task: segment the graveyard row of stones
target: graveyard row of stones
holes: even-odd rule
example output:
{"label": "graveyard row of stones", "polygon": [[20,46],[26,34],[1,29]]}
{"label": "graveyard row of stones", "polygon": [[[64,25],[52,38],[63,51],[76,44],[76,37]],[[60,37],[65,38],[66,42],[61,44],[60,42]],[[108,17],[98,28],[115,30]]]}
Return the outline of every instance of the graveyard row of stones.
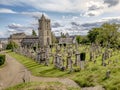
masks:
{"label": "graveyard row of stones", "polygon": [[[55,67],[59,69],[65,71],[63,70],[69,69],[70,71],[70,72],[74,70],[72,65],[77,66],[81,69],[84,69],[85,67],[86,52],[90,54],[89,56],[90,56],[89,62],[90,61],[94,61],[92,62],[96,63],[96,58],[100,56],[101,56],[101,63],[102,61],[101,65],[106,66],[105,60],[108,59],[113,56],[112,50],[106,48],[103,52],[101,48],[99,45],[92,44],[90,47],[85,47],[83,51],[85,52],[79,52],[79,47],[81,47],[77,44],[73,45],[75,46],[69,45],[67,46],[55,45],[55,51],[53,54],[53,48],[51,46],[49,47],[37,49],[35,50],[25,47],[24,48],[20,47],[16,49],[14,49],[14,52],[21,54],[33,59],[37,62],[41,64],[43,64],[47,66],[50,64],[50,59],[52,56],[52,65],[53,63]],[[75,60],[73,60],[72,56],[74,55],[75,56]],[[64,48],[63,50],[62,52],[62,48]],[[109,61],[108,64],[110,63]]]}
{"label": "graveyard row of stones", "polygon": [[[61,54],[61,47],[58,45],[56,45],[56,48],[55,53],[52,53],[52,48],[48,47],[44,48],[40,48],[40,49],[36,51],[32,49],[29,48],[29,49],[25,47],[24,48],[20,47],[16,49],[12,50],[15,52],[28,57],[31,58],[37,62],[41,64],[46,64],[44,65],[48,66],[50,62],[50,57],[54,58],[53,59],[52,62],[56,68],[60,69],[64,71],[66,69],[70,69],[70,71],[73,71],[73,64],[77,66],[80,66],[81,69],[84,69],[85,55],[85,53],[81,53],[81,55],[78,50],[74,51],[76,50],[73,50],[71,46],[66,48],[65,46],[64,48],[64,52],[65,53]],[[72,54],[75,54],[76,57],[75,62],[76,63],[73,63],[72,56]],[[67,60],[64,59],[64,56],[67,55]]]}

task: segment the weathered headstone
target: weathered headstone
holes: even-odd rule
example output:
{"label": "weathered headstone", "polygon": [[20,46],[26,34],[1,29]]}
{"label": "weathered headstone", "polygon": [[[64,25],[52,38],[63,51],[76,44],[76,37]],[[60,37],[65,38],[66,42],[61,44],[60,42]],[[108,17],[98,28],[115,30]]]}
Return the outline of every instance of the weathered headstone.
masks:
{"label": "weathered headstone", "polygon": [[80,54],[77,50],[75,56],[76,56],[75,61],[75,65],[78,66],[79,66],[80,62]]}
{"label": "weathered headstone", "polygon": [[111,71],[109,70],[107,70],[106,74],[106,78],[110,78],[110,75]]}
{"label": "weathered headstone", "polygon": [[66,68],[68,69],[69,67],[71,72],[72,69],[72,62],[73,64],[71,57],[72,56],[70,52],[68,52],[67,61]]}
{"label": "weathered headstone", "polygon": [[85,64],[84,66],[85,63],[86,53],[84,52],[82,53],[80,53],[80,61],[81,59],[80,64],[80,68],[83,69],[84,69]]}

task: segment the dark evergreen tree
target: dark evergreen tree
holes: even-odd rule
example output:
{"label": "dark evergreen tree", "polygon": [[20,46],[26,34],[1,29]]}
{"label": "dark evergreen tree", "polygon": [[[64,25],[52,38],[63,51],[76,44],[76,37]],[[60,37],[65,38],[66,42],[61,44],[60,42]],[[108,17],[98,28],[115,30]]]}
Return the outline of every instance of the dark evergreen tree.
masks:
{"label": "dark evergreen tree", "polygon": [[37,36],[37,35],[35,31],[36,30],[32,30],[32,34],[33,36]]}

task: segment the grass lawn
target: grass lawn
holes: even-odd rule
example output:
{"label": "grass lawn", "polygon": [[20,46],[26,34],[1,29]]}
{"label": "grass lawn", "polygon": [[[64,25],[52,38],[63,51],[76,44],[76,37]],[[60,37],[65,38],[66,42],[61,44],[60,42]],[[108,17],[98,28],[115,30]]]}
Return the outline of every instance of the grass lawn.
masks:
{"label": "grass lawn", "polygon": [[30,82],[26,83],[22,83],[12,87],[10,87],[4,90],[80,90],[80,88],[70,87],[67,86],[62,84],[63,83],[57,82]]}
{"label": "grass lawn", "polygon": [[[119,53],[117,53],[118,52],[117,50],[115,51],[114,52],[115,55],[108,59],[111,60],[111,64],[110,64],[106,66],[102,66],[101,63],[101,57],[100,55],[97,59],[96,57],[96,64],[93,63],[95,62],[91,62],[87,59],[89,58],[89,54],[87,52],[87,57],[85,69],[84,70],[80,70],[80,72],[73,72],[69,74],[69,70],[65,71],[64,72],[57,69],[51,64],[48,66],[41,65],[37,63],[33,60],[22,55],[17,54],[13,52],[8,52],[8,54],[15,58],[27,68],[31,71],[33,75],[37,76],[52,77],[66,77],[71,79],[78,83],[81,87],[86,87],[91,86],[102,85],[105,89],[110,90],[118,90],[120,87],[120,71],[119,73],[120,69],[120,57]],[[109,69],[111,73],[110,74],[110,78],[106,78],[106,73]],[[116,58],[119,61],[117,62],[116,63]],[[109,60],[104,61],[107,63],[108,61]]]}
{"label": "grass lawn", "polygon": [[24,65],[27,69],[31,71],[33,75],[37,76],[41,76],[54,77],[58,77],[67,76],[70,75],[66,73],[68,72],[64,72],[59,70],[55,68],[54,67],[52,64],[48,66],[38,64],[38,63],[33,60],[22,55],[17,54],[13,52],[9,52],[8,54],[15,58],[17,59],[15,60],[17,60]]}

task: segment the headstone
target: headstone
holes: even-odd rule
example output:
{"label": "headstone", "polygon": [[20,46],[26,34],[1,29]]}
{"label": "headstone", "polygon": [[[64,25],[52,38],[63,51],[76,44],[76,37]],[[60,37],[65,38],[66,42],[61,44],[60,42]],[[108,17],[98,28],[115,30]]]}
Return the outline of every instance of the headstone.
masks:
{"label": "headstone", "polygon": [[80,54],[77,50],[75,56],[76,56],[75,61],[75,65],[78,66],[79,66],[80,62]]}
{"label": "headstone", "polygon": [[63,65],[62,59],[60,54],[56,54],[55,59],[55,67],[61,69],[62,67],[62,63]]}
{"label": "headstone", "polygon": [[40,52],[40,63],[46,62],[45,61],[46,57],[44,48],[42,48]]}
{"label": "headstone", "polygon": [[86,56],[86,53],[84,52],[82,53],[80,53],[80,61],[81,59],[80,64],[80,68],[83,69],[84,69],[85,60]]}
{"label": "headstone", "polygon": [[110,78],[110,75],[111,71],[109,69],[106,73],[106,78]]}
{"label": "headstone", "polygon": [[66,68],[68,69],[69,67],[70,71],[72,71],[72,62],[73,64],[71,57],[72,56],[70,52],[68,52],[67,61]]}

